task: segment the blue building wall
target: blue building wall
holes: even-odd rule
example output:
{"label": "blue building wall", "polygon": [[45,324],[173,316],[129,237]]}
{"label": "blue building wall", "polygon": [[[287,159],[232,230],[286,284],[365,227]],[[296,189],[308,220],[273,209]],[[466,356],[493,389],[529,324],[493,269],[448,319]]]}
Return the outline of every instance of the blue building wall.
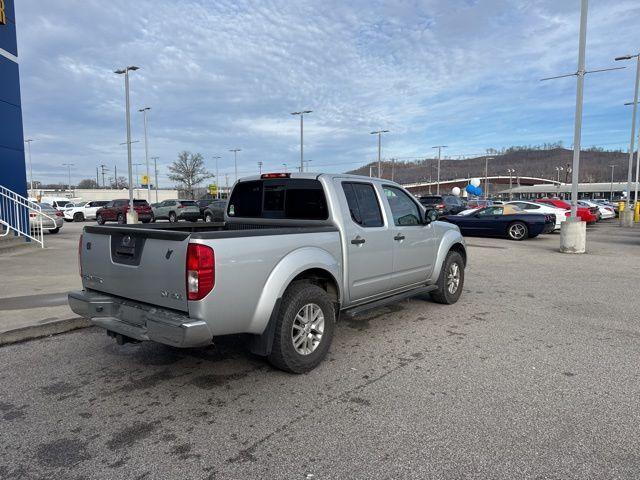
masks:
{"label": "blue building wall", "polygon": [[[0,184],[26,197],[26,176],[24,142],[21,109],[17,44],[14,0],[4,0],[4,13],[5,23],[0,23]],[[3,16],[0,12],[0,21]]]}

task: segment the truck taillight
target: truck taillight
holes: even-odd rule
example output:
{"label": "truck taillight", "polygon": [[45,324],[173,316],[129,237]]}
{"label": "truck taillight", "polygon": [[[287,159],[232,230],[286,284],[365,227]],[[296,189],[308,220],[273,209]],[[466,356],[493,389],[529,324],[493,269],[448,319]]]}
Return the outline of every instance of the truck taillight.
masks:
{"label": "truck taillight", "polygon": [[82,279],[83,272],[82,271],[81,257],[83,240],[83,235],[81,234],[79,238],[78,249],[78,261],[79,273]]}
{"label": "truck taillight", "polygon": [[186,271],[186,283],[188,298],[190,300],[201,300],[212,290],[215,284],[215,257],[213,249],[205,245],[200,244],[190,243],[187,250]]}

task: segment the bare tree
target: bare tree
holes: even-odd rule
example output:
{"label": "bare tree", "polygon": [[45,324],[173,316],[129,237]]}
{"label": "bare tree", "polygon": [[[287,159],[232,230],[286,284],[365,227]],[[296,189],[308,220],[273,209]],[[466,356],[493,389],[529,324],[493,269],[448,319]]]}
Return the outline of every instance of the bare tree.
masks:
{"label": "bare tree", "polygon": [[178,188],[184,190],[192,198],[194,198],[194,188],[207,179],[215,176],[208,172],[205,167],[203,158],[201,154],[184,151],[178,154],[178,159],[171,164],[168,168],[171,173],[168,175],[169,179],[179,184]]}
{"label": "bare tree", "polygon": [[99,188],[97,183],[96,180],[92,179],[83,179],[77,184],[77,188],[80,189],[95,189]]}
{"label": "bare tree", "polygon": [[126,178],[122,176],[118,176],[115,180],[111,182],[110,186],[114,189],[127,189],[128,187],[128,183]]}

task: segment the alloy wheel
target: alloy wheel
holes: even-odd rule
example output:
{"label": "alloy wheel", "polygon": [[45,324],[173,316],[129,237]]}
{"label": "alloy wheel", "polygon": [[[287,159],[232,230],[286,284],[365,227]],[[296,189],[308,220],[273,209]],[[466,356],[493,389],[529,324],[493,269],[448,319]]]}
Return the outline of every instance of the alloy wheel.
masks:
{"label": "alloy wheel", "polygon": [[460,268],[458,264],[454,262],[450,265],[449,270],[447,273],[447,277],[446,281],[447,289],[450,294],[454,294],[457,290],[459,286],[460,280]]}
{"label": "alloy wheel", "polygon": [[296,352],[302,355],[308,355],[314,352],[320,343],[324,332],[324,328],[325,318],[322,310],[316,303],[310,303],[303,306],[297,313],[292,325],[291,335],[291,339]]}

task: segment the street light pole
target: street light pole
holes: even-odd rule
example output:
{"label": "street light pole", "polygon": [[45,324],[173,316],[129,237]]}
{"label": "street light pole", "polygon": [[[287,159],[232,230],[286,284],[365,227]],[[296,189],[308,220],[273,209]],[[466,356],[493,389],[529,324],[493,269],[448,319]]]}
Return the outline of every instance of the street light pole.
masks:
{"label": "street light pole", "polygon": [[74,164],[68,163],[64,163],[63,166],[67,166],[68,170],[68,187],[70,193],[71,191],[71,166],[74,166]]}
{"label": "street light pole", "polygon": [[138,190],[139,190],[140,183],[139,179],[138,170],[138,166],[143,164],[140,163],[136,163],[132,165],[136,166],[135,167],[135,179],[136,185],[135,189]]}
{"label": "street light pole", "polygon": [[515,169],[508,169],[509,177],[509,200],[512,200],[513,197],[512,192],[512,176],[514,172],[515,174]]}
{"label": "street light pole", "polygon": [[129,72],[138,70],[140,68],[136,66],[127,66],[126,68],[117,70],[113,73],[120,74],[124,74],[125,80],[125,92],[126,114],[127,151],[128,165],[129,189],[129,208],[127,214],[127,223],[138,223],[138,217],[137,213],[134,209],[133,199],[132,178],[133,174],[132,167],[131,136],[130,113],[129,86]]}
{"label": "street light pole", "polygon": [[440,193],[440,177],[441,157],[441,149],[443,148],[447,148],[447,146],[445,145],[437,145],[439,146],[434,146],[431,148],[437,148],[438,150],[437,174],[437,189],[436,194],[439,195]]}
{"label": "street light pole", "polygon": [[387,133],[390,131],[388,130],[379,130],[377,131],[370,132],[370,134],[379,136],[378,137],[378,178],[382,178],[381,175],[381,137],[383,133]]}
{"label": "street light pole", "polygon": [[144,138],[145,148],[146,170],[147,184],[148,202],[151,203],[150,173],[149,168],[149,156],[148,147],[147,124],[147,112],[152,108],[148,107],[143,107],[145,108],[139,109],[139,112],[143,113],[144,127]]}
{"label": "street light pole", "polygon": [[260,176],[262,173],[262,169],[263,163],[264,162],[260,161],[257,163],[259,168],[259,172]]}
{"label": "street light pole", "polygon": [[28,149],[29,162],[30,178],[30,186],[31,194],[33,197],[33,188],[34,190],[33,181],[32,161],[31,156],[31,142],[34,140],[29,138],[25,140],[25,143],[27,143]]}
{"label": "street light pole", "polygon": [[610,193],[610,201],[614,200],[613,199],[613,189],[614,171],[616,165],[609,165],[609,166],[611,169],[611,174]]}
{"label": "street light pole", "polygon": [[304,111],[292,112],[291,115],[300,115],[300,172],[302,173],[304,170],[304,166],[303,143],[303,119],[305,114],[312,113],[312,110],[302,110]]}
{"label": "street light pole", "polygon": [[488,189],[489,191],[488,184],[488,161],[494,159],[494,157],[487,157],[489,156],[485,157],[485,170],[484,195],[486,201],[488,197]]}
{"label": "street light pole", "polygon": [[212,157],[215,161],[215,171],[216,171],[215,175],[216,195],[216,199],[219,199],[220,192],[218,191],[220,190],[219,181],[218,160],[223,157],[219,156],[214,156]]}
{"label": "street light pole", "polygon": [[154,162],[155,186],[155,190],[156,196],[155,194],[156,200],[156,204],[158,201],[158,176],[157,161],[160,157],[156,156],[151,158],[155,161]]}
{"label": "street light pole", "polygon": [[233,148],[235,149],[230,149],[229,151],[234,153],[234,158],[235,178],[236,183],[238,179],[237,160],[237,153],[242,150],[239,148]]}

